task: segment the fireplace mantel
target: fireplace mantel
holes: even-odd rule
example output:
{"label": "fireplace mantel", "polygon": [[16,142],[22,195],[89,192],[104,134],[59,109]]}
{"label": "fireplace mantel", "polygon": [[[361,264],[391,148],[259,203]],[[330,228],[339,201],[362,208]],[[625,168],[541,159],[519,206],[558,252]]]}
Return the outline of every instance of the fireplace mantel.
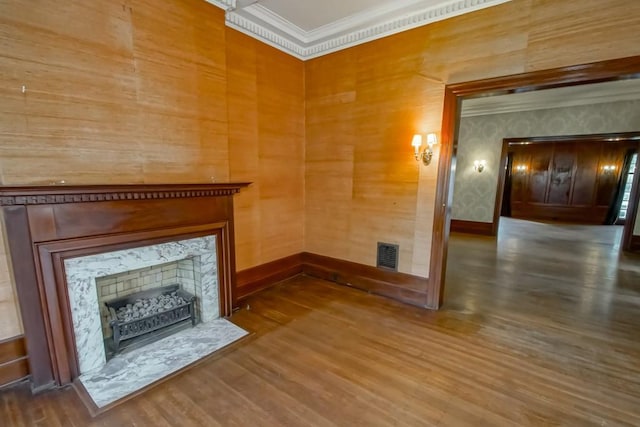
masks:
{"label": "fireplace mantel", "polygon": [[23,322],[31,375],[32,388],[36,391],[71,383],[78,375],[77,351],[72,329],[64,268],[65,259],[134,247],[208,235],[216,235],[220,286],[220,312],[222,316],[229,316],[234,305],[235,271],[233,232],[233,195],[250,183],[213,183],[206,184],[74,185],[26,186],[0,186],[0,203],[6,228],[6,235]]}
{"label": "fireplace mantel", "polygon": [[233,195],[251,183],[219,183],[217,184],[143,184],[121,185],[59,185],[37,186],[0,186],[0,206],[27,205],[55,204],[106,201],[181,198],[221,196]]}

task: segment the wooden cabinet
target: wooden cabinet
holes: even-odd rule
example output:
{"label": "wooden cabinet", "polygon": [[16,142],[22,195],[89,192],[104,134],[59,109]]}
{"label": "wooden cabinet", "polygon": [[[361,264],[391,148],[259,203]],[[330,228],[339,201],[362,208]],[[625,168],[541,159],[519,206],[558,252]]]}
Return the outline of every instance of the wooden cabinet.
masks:
{"label": "wooden cabinet", "polygon": [[570,222],[599,224],[604,222],[610,205],[613,200],[623,166],[626,153],[635,146],[626,142],[621,143],[613,142],[558,141],[537,143],[516,143],[508,147],[512,157],[511,184],[511,214],[515,218],[556,220]]}

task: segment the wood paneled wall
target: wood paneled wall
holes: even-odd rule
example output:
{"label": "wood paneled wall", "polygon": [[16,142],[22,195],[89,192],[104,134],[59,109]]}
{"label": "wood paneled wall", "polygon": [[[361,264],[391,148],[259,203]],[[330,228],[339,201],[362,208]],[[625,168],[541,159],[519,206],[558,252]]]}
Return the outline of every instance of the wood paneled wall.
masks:
{"label": "wood paneled wall", "polygon": [[228,97],[230,161],[230,179],[234,181],[247,181],[255,183],[234,197],[236,237],[236,264],[239,271],[303,252],[304,223],[304,63],[297,59],[232,29],[227,29]]}
{"label": "wood paneled wall", "polygon": [[399,271],[426,277],[431,239],[436,165],[418,167],[412,156],[411,135],[418,132],[440,131],[445,85],[536,70],[572,65],[640,54],[640,2],[628,0],[570,2],[543,0],[514,0],[508,3],[419,28],[309,61],[306,65],[307,125],[305,251],[375,266],[376,241],[389,241],[400,245]]}
{"label": "wood paneled wall", "polygon": [[[445,84],[640,54],[640,2],[633,0],[585,1],[519,0],[423,27],[303,63],[224,27],[223,11],[201,0],[152,0],[38,1],[0,0],[0,179],[3,184],[70,183],[118,183],[250,180],[256,183],[237,199],[237,267],[241,270],[304,251],[374,266],[376,241],[400,243],[400,271],[426,277],[429,266],[437,149],[433,164],[427,168],[414,162],[409,144],[413,133],[440,130]],[[0,338],[19,330],[19,319],[9,311],[2,310]],[[0,277],[2,304],[10,304],[6,273]]]}
{"label": "wood paneled wall", "polygon": [[[635,150],[637,143],[626,143],[571,141],[554,142],[513,145],[508,149],[512,156],[510,200],[511,204],[511,215],[515,218],[557,220],[582,224],[603,224],[614,198],[623,168],[625,158],[629,150]],[[604,166],[614,166],[616,170],[610,171],[604,170]]]}
{"label": "wood paneled wall", "polygon": [[[247,194],[237,201],[237,268],[241,270],[302,251],[304,123],[303,63],[224,27],[224,11],[201,0],[152,0],[38,1],[0,0],[0,184],[46,184],[62,181],[75,184],[221,182],[248,178],[255,183]],[[0,251],[0,339],[15,336],[22,332],[4,249]]]}
{"label": "wood paneled wall", "polygon": [[214,176],[219,182],[228,180],[228,160],[225,49],[211,49],[212,44],[224,44],[225,30],[222,11],[201,1],[128,0],[117,2],[102,0],[89,2],[44,0],[28,4],[18,0],[6,0],[1,3],[2,49],[0,65],[1,127],[0,134],[0,169],[3,184],[45,184],[63,180],[68,183],[204,182]]}

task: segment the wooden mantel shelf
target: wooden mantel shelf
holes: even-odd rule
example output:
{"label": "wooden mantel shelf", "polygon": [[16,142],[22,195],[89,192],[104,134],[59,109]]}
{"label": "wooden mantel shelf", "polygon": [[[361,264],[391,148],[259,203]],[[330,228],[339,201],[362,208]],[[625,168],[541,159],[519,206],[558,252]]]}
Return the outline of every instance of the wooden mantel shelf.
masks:
{"label": "wooden mantel shelf", "polygon": [[136,184],[114,185],[59,185],[37,186],[0,186],[0,206],[53,204],[87,202],[129,200],[162,199],[220,196],[232,195],[239,192],[241,188],[249,186],[249,182],[233,183],[181,184]]}

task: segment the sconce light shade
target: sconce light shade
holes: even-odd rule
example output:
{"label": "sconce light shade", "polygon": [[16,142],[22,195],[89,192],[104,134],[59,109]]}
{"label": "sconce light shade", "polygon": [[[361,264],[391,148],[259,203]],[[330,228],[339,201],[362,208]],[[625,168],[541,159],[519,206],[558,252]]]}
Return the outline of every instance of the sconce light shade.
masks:
{"label": "sconce light shade", "polygon": [[522,173],[526,172],[528,168],[527,165],[521,164],[517,165],[515,167],[516,172],[521,173]]}
{"label": "sconce light shade", "polygon": [[486,160],[475,160],[474,163],[474,170],[475,170],[479,173],[481,173],[484,169],[486,166]]}
{"label": "sconce light shade", "polygon": [[412,142],[412,146],[416,149],[416,153],[418,151],[422,144],[422,135],[418,134],[415,134],[413,137]]}
{"label": "sconce light shade", "polygon": [[612,173],[616,170],[616,166],[614,165],[605,165],[601,167],[603,168],[604,173]]}
{"label": "sconce light shade", "polygon": [[413,136],[411,145],[414,147],[414,156],[417,161],[422,160],[424,165],[429,165],[431,161],[433,155],[432,146],[437,143],[437,139],[435,134],[431,133],[427,135],[427,145],[428,147],[421,151],[420,150],[422,145],[423,139],[421,134],[416,134]]}

